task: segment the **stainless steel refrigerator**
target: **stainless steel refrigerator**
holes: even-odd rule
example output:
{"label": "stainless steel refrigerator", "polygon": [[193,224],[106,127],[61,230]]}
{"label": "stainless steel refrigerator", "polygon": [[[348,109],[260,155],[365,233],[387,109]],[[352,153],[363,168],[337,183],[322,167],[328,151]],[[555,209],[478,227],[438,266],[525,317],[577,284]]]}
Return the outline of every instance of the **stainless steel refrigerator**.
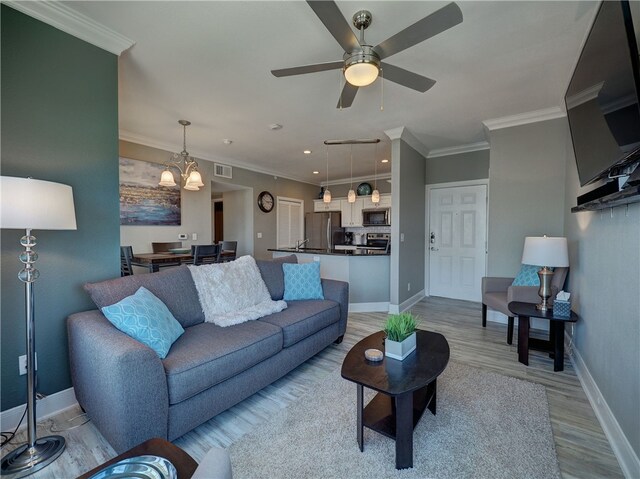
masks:
{"label": "stainless steel refrigerator", "polygon": [[344,228],[341,227],[341,212],[318,212],[316,213],[307,213],[305,216],[305,239],[308,238],[309,240],[305,247],[310,248],[329,249],[333,249],[335,245],[344,243]]}

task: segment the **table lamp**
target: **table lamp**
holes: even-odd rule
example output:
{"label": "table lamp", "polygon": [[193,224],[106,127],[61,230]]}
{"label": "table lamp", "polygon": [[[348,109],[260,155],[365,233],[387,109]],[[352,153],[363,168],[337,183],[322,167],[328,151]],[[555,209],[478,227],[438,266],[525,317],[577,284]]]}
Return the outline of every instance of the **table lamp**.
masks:
{"label": "table lamp", "polygon": [[522,263],[524,264],[540,266],[542,268],[537,273],[540,280],[540,287],[538,293],[541,298],[541,302],[535,307],[541,311],[547,311],[552,309],[549,303],[549,299],[552,295],[551,288],[551,281],[555,272],[549,268],[556,267],[569,267],[568,257],[567,240],[563,237],[550,237],[546,236],[540,237],[526,237],[525,240],[522,258]]}
{"label": "table lamp", "polygon": [[45,467],[56,459],[65,449],[65,440],[60,436],[54,435],[36,439],[36,388],[34,307],[33,284],[39,276],[39,271],[33,266],[39,255],[32,249],[36,244],[36,238],[31,233],[33,229],[54,230],[76,230],[76,224],[72,188],[62,184],[26,178],[0,176],[0,229],[22,229],[26,231],[20,242],[25,250],[18,256],[24,267],[17,276],[25,285],[26,328],[27,400],[28,439],[27,443],[13,450],[2,459],[0,469],[1,475],[11,475],[16,478],[27,476]]}

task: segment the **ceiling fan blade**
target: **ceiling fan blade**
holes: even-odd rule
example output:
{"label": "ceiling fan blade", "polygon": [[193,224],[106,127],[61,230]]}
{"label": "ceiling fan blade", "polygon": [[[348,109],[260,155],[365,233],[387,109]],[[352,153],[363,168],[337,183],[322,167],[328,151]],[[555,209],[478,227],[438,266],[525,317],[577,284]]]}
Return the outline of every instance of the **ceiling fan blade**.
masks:
{"label": "ceiling fan blade", "polygon": [[341,46],[345,52],[350,52],[360,47],[359,41],[351,28],[339,9],[335,2],[322,0],[307,0],[307,2],[325,26],[336,40]]}
{"label": "ceiling fan blade", "polygon": [[382,75],[385,80],[389,80],[403,86],[416,90],[420,92],[424,92],[431,88],[436,82],[435,80],[412,72],[396,66],[391,65],[386,63],[382,63]]}
{"label": "ceiling fan blade", "polygon": [[304,66],[273,70],[271,72],[274,76],[278,77],[282,77],[296,75],[319,72],[324,71],[330,70],[339,69],[343,67],[344,63],[343,61],[335,61],[337,62],[332,62],[308,65]]}
{"label": "ceiling fan blade", "polygon": [[344,87],[341,93],[341,99],[338,100],[337,108],[349,108],[352,104],[357,92],[359,87],[352,85],[346,81]]}
{"label": "ceiling fan blade", "polygon": [[462,22],[463,20],[461,9],[453,2],[422,19],[374,47],[374,51],[383,59],[415,45],[448,29]]}

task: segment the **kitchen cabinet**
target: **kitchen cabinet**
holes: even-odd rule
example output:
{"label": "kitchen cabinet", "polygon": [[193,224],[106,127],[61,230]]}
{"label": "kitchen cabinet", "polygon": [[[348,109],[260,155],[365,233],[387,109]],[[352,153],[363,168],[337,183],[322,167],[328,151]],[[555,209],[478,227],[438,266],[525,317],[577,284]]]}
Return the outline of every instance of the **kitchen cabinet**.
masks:
{"label": "kitchen cabinet", "polygon": [[364,205],[364,198],[356,198],[356,200],[354,203],[350,203],[345,199],[341,201],[342,223],[342,227],[361,227],[363,223],[362,212]]}
{"label": "kitchen cabinet", "polygon": [[380,194],[380,201],[377,205],[372,202],[370,196],[363,197],[364,203],[363,209],[387,208],[391,208],[391,194]]}
{"label": "kitchen cabinet", "polygon": [[341,211],[341,199],[335,199],[330,202],[325,204],[323,200],[314,200],[314,212],[340,211]]}

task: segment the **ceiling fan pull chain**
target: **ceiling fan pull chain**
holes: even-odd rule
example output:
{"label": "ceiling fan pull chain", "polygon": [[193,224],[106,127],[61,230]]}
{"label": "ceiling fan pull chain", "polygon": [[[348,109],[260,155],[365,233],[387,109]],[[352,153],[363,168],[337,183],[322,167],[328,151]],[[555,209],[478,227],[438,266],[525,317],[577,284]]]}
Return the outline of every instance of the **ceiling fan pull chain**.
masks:
{"label": "ceiling fan pull chain", "polygon": [[381,82],[380,80],[381,86],[381,102],[380,111],[384,111],[384,105],[383,107],[384,101],[384,81],[383,70],[384,69],[380,68],[380,76]]}

